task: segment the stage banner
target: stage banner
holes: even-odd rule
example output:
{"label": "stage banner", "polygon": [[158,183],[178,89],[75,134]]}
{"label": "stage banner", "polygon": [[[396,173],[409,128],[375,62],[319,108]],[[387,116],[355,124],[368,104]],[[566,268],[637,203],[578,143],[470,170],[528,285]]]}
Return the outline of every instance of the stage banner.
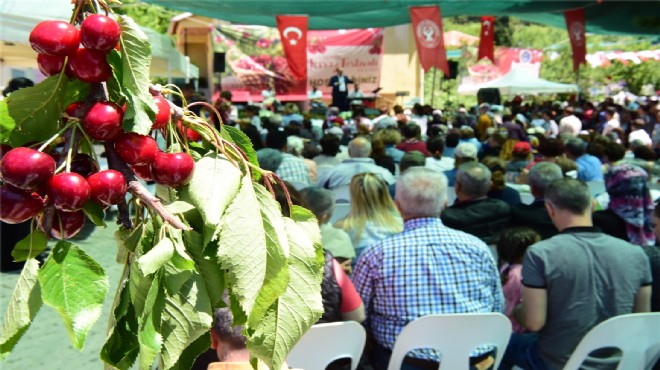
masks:
{"label": "stage banner", "polygon": [[462,52],[463,64],[467,67],[467,71],[463,70],[460,74],[461,76],[458,91],[461,94],[469,94],[476,93],[481,86],[488,82],[492,81],[505,75],[512,69],[525,69],[530,74],[538,77],[540,73],[543,51],[535,49],[524,49],[516,48],[496,47],[494,53],[495,63],[491,63],[489,59],[478,59],[477,48],[467,47],[463,47]]}
{"label": "stage banner", "polygon": [[481,16],[481,31],[480,36],[478,56],[478,60],[485,58],[489,59],[493,63],[495,62],[494,51],[494,16]]}
{"label": "stage banner", "polygon": [[324,31],[307,31],[307,81],[294,79],[294,75],[285,57],[279,32],[275,27],[228,25],[215,29],[213,33],[214,51],[226,53],[227,70],[221,77],[222,90],[236,91],[235,97],[249,93],[253,101],[259,101],[261,92],[273,81],[278,100],[304,100],[311,85],[316,85],[325,95],[329,95],[331,88],[326,86],[337,68],[342,68],[345,74],[358,84],[362,92],[368,92],[379,88],[382,59],[383,28],[355,29]]}
{"label": "stage banner", "polygon": [[277,16],[276,20],[286,59],[292,74],[296,80],[306,80],[307,76],[307,42],[308,20],[307,16]]}
{"label": "stage banner", "polygon": [[416,42],[419,59],[423,69],[426,73],[432,66],[444,72],[447,77],[450,74],[445,51],[440,10],[439,6],[421,6],[419,7],[411,7],[410,10],[411,21]]}
{"label": "stage banner", "polygon": [[574,9],[576,10],[565,11],[565,19],[570,40],[573,59],[573,66],[574,72],[578,70],[580,64],[586,64],[586,29],[585,27],[586,23],[583,9]]}

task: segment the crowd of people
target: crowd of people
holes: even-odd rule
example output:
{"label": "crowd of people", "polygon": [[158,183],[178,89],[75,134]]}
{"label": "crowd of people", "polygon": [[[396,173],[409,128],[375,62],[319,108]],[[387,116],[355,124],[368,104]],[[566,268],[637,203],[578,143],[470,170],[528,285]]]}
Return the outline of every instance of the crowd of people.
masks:
{"label": "crowd of people", "polygon": [[[653,201],[660,196],[655,186],[660,172],[655,160],[660,146],[660,116],[657,100],[650,98],[619,104],[608,98],[599,104],[587,102],[558,102],[528,103],[518,98],[501,106],[485,104],[445,111],[425,106],[383,108],[372,118],[358,105],[348,115],[330,106],[321,124],[315,124],[310,117],[287,104],[283,115],[271,114],[254,123],[260,109],[248,108],[254,113],[240,126],[252,141],[262,167],[278,174],[288,185],[293,201],[310,209],[318,219],[327,259],[323,290],[326,313],[322,321],[354,320],[363,322],[371,340],[362,362],[374,369],[386,369],[396,337],[406,324],[428,314],[502,312],[510,318],[514,332],[500,368],[561,369],[584,334],[611,316],[635,312],[660,311],[660,248],[655,245],[660,229],[660,210]],[[437,369],[442,355],[430,349],[410,352],[403,363],[405,369]],[[477,348],[470,361],[474,369],[492,367],[492,348]],[[348,210],[345,216],[333,217],[334,210],[343,203]],[[597,355],[607,357],[614,354],[606,351]]]}

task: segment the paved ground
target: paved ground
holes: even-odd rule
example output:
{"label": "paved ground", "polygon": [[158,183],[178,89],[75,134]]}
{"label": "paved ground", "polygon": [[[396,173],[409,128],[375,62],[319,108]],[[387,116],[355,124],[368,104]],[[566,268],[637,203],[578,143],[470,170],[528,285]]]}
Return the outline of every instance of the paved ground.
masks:
{"label": "paved ground", "polygon": [[[74,243],[81,247],[103,267],[110,280],[110,291],[105,301],[101,317],[91,330],[82,352],[74,349],[62,322],[55,310],[48,306],[43,306],[28,330],[5,361],[0,361],[0,369],[5,370],[46,369],[50,370],[95,369],[102,369],[103,365],[99,357],[100,350],[105,340],[105,334],[110,307],[122,268],[115,260],[116,250],[113,234],[117,227],[112,220],[107,220],[108,227],[104,229],[98,227],[93,230],[85,229],[80,233],[88,231],[88,236],[81,240],[74,240]],[[20,272],[0,273],[0,311],[3,316]]]}

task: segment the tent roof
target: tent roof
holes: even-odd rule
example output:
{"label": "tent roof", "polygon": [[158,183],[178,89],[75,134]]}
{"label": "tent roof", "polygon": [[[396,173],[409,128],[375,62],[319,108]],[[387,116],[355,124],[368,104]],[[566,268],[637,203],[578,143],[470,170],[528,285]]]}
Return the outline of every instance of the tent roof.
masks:
{"label": "tent roof", "polygon": [[313,0],[145,0],[143,1],[173,9],[237,23],[276,27],[275,14],[309,14],[309,29],[339,29],[381,27],[410,23],[408,8],[412,6],[439,4],[443,16],[513,16],[526,20],[557,27],[566,27],[562,11],[584,7],[588,32],[654,35],[660,34],[660,26],[657,21],[658,5],[657,1],[605,1],[599,3],[595,1],[567,0],[546,1],[542,0],[495,0],[491,1],[475,0],[360,0],[327,0],[323,1]]}
{"label": "tent roof", "polygon": [[[72,9],[70,0],[1,0],[0,5],[0,52],[0,57],[5,64],[22,68],[36,68],[36,53],[30,48],[28,41],[30,32],[39,21],[56,19],[68,21],[71,15]],[[161,77],[185,77],[187,71],[189,77],[198,77],[199,73],[198,68],[190,63],[187,58],[178,52],[173,45],[172,40],[166,35],[160,34],[153,30],[146,28],[141,28],[149,38],[152,50],[152,60],[151,75]]]}
{"label": "tent roof", "polygon": [[563,93],[567,93],[578,92],[578,86],[575,84],[566,84],[553,82],[536,77],[531,74],[522,68],[517,68],[511,70],[505,75],[500,78],[480,86],[482,88],[499,88],[501,95],[526,94]]}

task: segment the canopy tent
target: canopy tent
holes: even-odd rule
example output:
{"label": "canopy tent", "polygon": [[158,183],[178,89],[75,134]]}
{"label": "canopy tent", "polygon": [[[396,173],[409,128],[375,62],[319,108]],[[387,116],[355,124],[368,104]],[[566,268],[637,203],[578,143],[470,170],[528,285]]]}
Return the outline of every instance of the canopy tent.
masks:
{"label": "canopy tent", "polygon": [[501,78],[489,82],[479,87],[482,88],[495,88],[499,89],[501,95],[528,94],[526,95],[535,94],[570,93],[577,93],[579,88],[576,84],[566,84],[553,82],[536,77],[521,67],[512,70]]}
{"label": "canopy tent", "polygon": [[[29,45],[28,41],[30,32],[37,23],[46,20],[64,20],[68,21],[71,15],[71,5],[70,0],[1,0],[0,5],[0,61],[2,66],[10,66],[16,68],[36,68],[36,54]],[[142,28],[149,39],[152,51],[151,77],[183,77],[196,78],[200,75],[198,68],[190,63],[188,58],[179,53],[174,47],[171,39],[167,36],[150,29]]]}
{"label": "canopy tent", "polygon": [[232,22],[253,25],[276,26],[275,15],[286,14],[306,14],[310,16],[309,29],[324,30],[395,26],[410,23],[408,7],[426,5],[436,3],[440,5],[442,16],[513,16],[526,20],[562,28],[566,27],[562,11],[578,8],[584,8],[588,32],[598,33],[654,35],[660,34],[660,26],[657,21],[658,7],[657,1],[595,1],[557,0],[553,1],[535,0],[495,0],[491,1],[421,0],[365,0],[357,2],[353,0],[148,0],[143,1],[177,10],[189,12],[207,17],[220,19]]}

